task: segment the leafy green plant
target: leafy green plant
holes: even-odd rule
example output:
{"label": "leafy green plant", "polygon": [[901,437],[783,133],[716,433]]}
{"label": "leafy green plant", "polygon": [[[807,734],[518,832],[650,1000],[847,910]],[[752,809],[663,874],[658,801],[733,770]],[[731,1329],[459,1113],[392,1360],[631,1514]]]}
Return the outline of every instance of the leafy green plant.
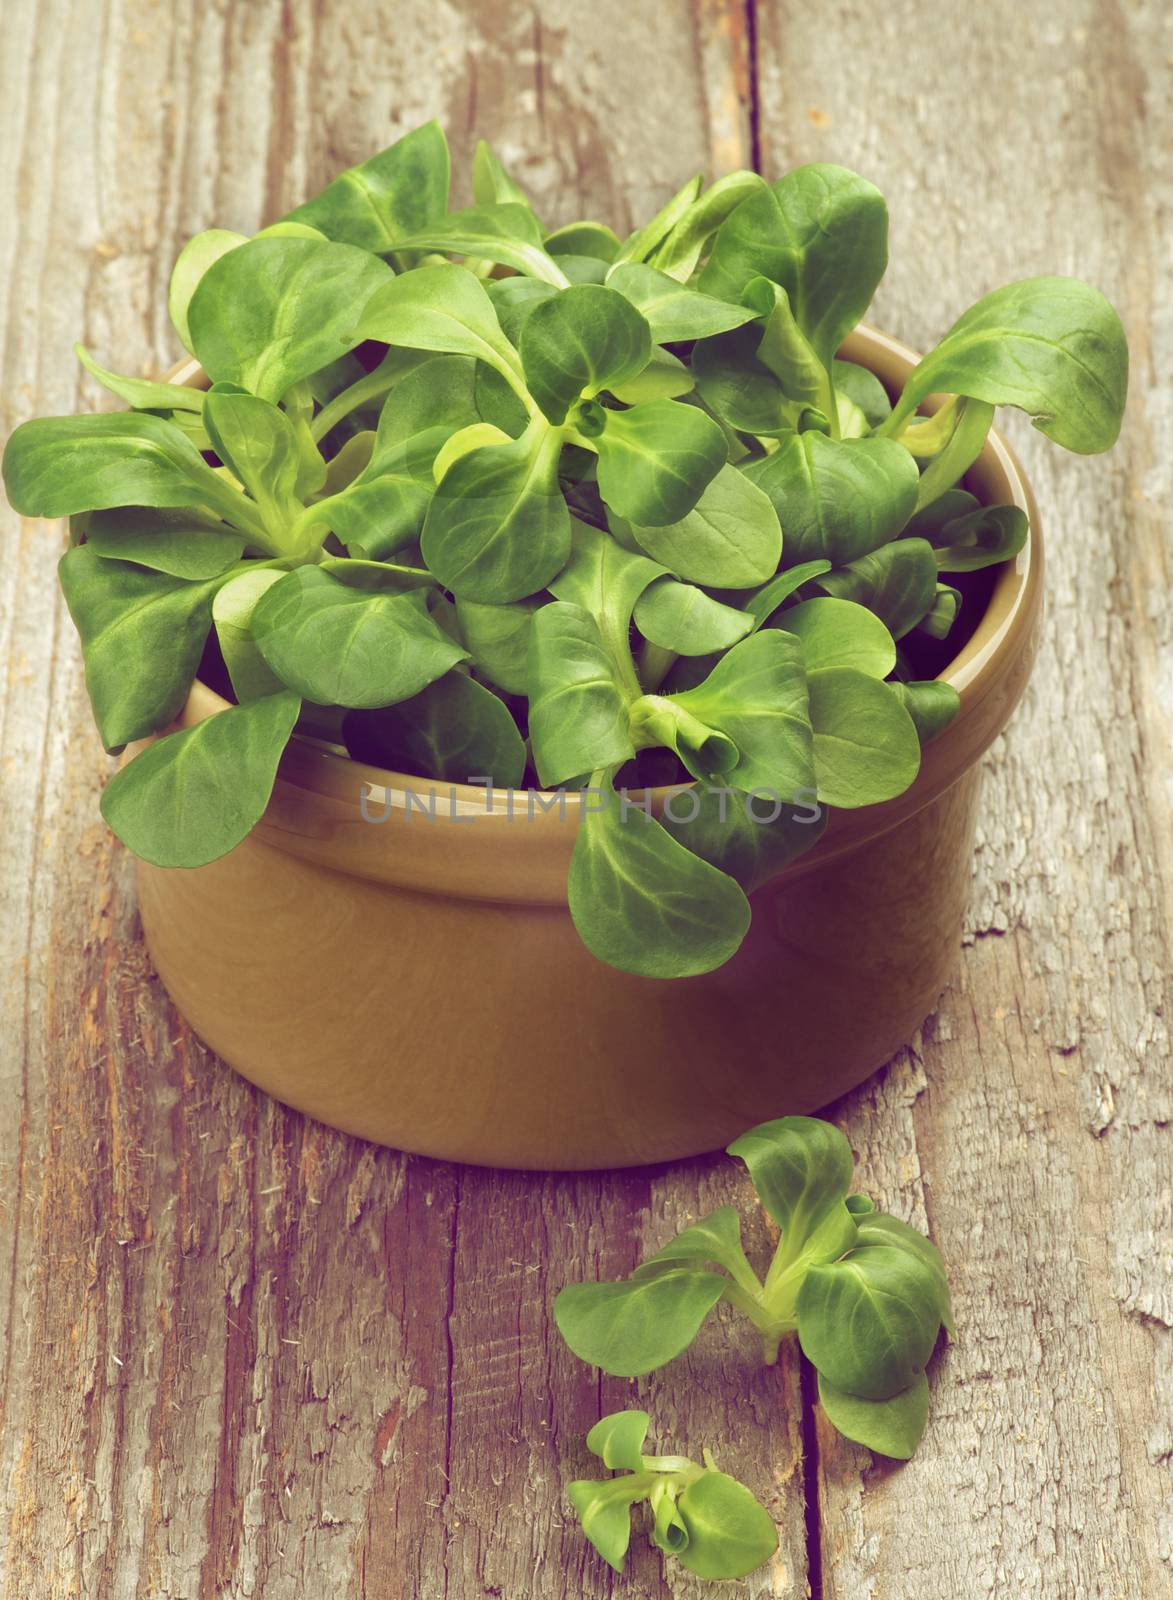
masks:
{"label": "leafy green plant", "polygon": [[[475,154],[472,206],[452,208],[448,143],[430,122],[251,238],[216,228],[195,236],[177,260],[167,303],[178,340],[203,366],[207,389],[117,375],[78,347],[83,364],[129,411],[29,421],[14,432],[3,460],[8,496],[22,514],[73,519],[61,584],[80,634],[96,721],[108,750],[164,733],[108,786],[103,811],[138,854],[165,865],[199,866],[234,846],[261,817],[285,741],[317,737],[366,761],[428,778],[587,790],[569,878],[570,910],[586,944],[603,961],[650,977],[704,974],[732,956],[750,923],[749,894],[819,838],[829,809],[865,807],[899,795],[917,778],[921,744],[947,727],[959,699],[936,674],[940,643],[983,602],[970,574],[1017,556],[1029,534],[1019,508],[981,505],[963,485],[1000,403],[1025,409],[1056,442],[1080,452],[1108,449],[1120,426],[1128,360],[1119,318],[1097,291],[1070,278],[1034,278],[991,293],[963,315],[896,394],[837,351],[868,305],[886,264],[887,209],[872,184],[836,166],[808,165],[771,184],[748,172],[688,184],[625,240],[593,219],[547,229],[487,144]],[[167,732],[198,672],[234,703],[209,726]],[[668,789],[645,807],[627,798],[652,783]]]}
{"label": "leafy green plant", "polygon": [[568,1285],[555,1299],[555,1320],[568,1345],[580,1358],[616,1376],[639,1376],[665,1365],[689,1347],[707,1316],[722,1299],[741,1311],[759,1332],[766,1363],[775,1362],[782,1340],[793,1337],[818,1373],[819,1398],[828,1418],[843,1435],[891,1457],[908,1459],[922,1436],[929,1411],[925,1367],[942,1327],[953,1335],[949,1290],[940,1254],[930,1240],[897,1218],[878,1212],[866,1196],[852,1192],[853,1158],[845,1136],[829,1122],[805,1117],[787,1117],[755,1127],[728,1146],[729,1152],[744,1162],[762,1205],[780,1231],[779,1241],[763,1278],[754,1271],[741,1244],[741,1220],[736,1208],[726,1205],[691,1225],[619,1282]]}
{"label": "leafy green plant", "polygon": [[603,1417],[587,1434],[587,1447],[621,1475],[603,1480],[575,1480],[566,1491],[587,1538],[614,1569],[622,1572],[631,1534],[631,1509],[640,1502],[648,1505],[651,1543],[699,1576],[710,1579],[740,1578],[765,1563],[777,1551],[777,1529],[766,1510],[744,1485],[716,1468],[711,1452],[706,1448],[702,1465],[684,1456],[653,1456],[642,1453],[650,1420],[646,1411],[626,1410]]}

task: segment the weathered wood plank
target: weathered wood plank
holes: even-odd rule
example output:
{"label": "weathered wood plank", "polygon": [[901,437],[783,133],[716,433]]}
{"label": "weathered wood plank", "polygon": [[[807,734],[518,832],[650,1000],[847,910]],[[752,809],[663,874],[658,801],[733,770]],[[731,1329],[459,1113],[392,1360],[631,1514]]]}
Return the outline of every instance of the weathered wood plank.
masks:
{"label": "weathered wood plank", "polygon": [[1126,1597],[1165,1592],[1173,1550],[1169,1487],[1173,1299],[1168,1008],[1173,897],[1171,546],[1161,504],[1169,489],[1169,320],[1162,292],[1170,198],[1168,24],[1160,6],[1069,3],[1041,12],[1000,2],[974,9],[805,7],[784,2],[757,6],[762,156],[768,177],[804,160],[842,161],[871,177],[890,199],[894,256],[875,319],[924,349],[978,293],[1031,272],[1073,272],[1100,284],[1122,310],[1134,357],[1126,433],[1110,458],[1083,462],[1056,451],[1024,425],[1009,425],[1035,483],[1048,538],[1048,634],[1028,699],[989,762],[970,934],[959,976],[920,1048],[840,1108],[873,1185],[896,1211],[932,1228],[953,1268],[961,1341],[938,1361],[930,1432],[913,1464],[893,1472],[819,1428],[822,1591],[830,1599],[918,1600],[927,1594]]}
{"label": "weathered wood plank", "polygon": [[[548,1302],[565,1279],[627,1268],[683,1222],[735,1192],[736,1174],[708,1163],[623,1177],[542,1180],[453,1169],[376,1150],[304,1122],[241,1084],[195,1041],[167,1005],[140,944],[128,863],[97,818],[97,793],[110,768],[90,728],[75,643],[55,593],[53,531],[5,517],[2,577],[6,906],[0,982],[0,1329],[0,1593],[15,1600],[350,1596],[387,1600],[612,1593],[611,1575],[564,1519],[561,1483],[592,1468],[581,1439],[601,1408],[650,1396],[658,1439],[695,1452],[710,1443],[770,1500],[784,1536],[778,1563],[744,1592],[798,1597],[806,1591],[799,1400],[793,1367],[762,1373],[746,1340],[716,1325],[690,1364],[644,1385],[600,1384],[553,1335]],[[747,39],[740,5],[544,7],[398,5],[391,17],[343,4],[18,3],[7,7],[0,93],[5,210],[24,224],[0,238],[5,431],[26,415],[103,402],[72,361],[76,336],[126,370],[159,370],[177,353],[163,310],[169,263],[186,236],[213,222],[250,231],[334,173],[431,114],[444,118],[463,175],[476,133],[487,134],[555,221],[590,212],[622,226],[662,201],[690,170],[738,164],[748,122]],[[637,1547],[631,1593],[693,1592]]]}

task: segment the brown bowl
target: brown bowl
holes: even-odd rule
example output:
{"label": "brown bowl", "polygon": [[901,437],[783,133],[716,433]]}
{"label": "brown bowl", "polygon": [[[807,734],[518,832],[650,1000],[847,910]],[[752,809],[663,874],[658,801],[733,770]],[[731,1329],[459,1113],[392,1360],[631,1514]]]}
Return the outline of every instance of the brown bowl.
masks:
{"label": "brown bowl", "polygon": [[[566,904],[566,876],[581,804],[574,794],[545,812],[527,799],[382,771],[295,738],[283,758],[271,803],[252,835],[223,859],[193,871],[138,864],[142,921],[151,956],[172,998],[199,1035],[244,1076],[288,1104],[355,1135],[427,1155],[497,1166],[566,1169],[642,1164],[714,1149],[765,1117],[815,1110],[859,1083],[909,1039],[935,1003],[955,963],[970,874],[981,755],[1004,727],[1032,668],[1040,609],[1042,550],[1034,500],[1011,450],[994,432],[967,480],[982,499],[1022,506],[1032,534],[1021,556],[998,569],[990,600],[973,634],[942,676],[960,691],[960,714],[925,750],[917,782],[897,800],[855,812],[835,812],[819,845],[752,895],[753,925],[737,955],[713,974],[672,981],[624,975],[592,958],[578,940]],[[861,326],[840,352],[898,388],[916,357],[886,336]],[[188,726],[226,706],[212,690],[197,682],[178,723]]]}

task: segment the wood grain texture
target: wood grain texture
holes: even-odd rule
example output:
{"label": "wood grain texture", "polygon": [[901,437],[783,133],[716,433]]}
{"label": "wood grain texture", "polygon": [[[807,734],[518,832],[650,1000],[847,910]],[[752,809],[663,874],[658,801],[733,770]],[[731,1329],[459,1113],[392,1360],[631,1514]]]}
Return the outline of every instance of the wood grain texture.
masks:
{"label": "wood grain texture", "polygon": [[827,1600],[919,1600],[930,1595],[1145,1598],[1173,1590],[1170,1488],[1173,1400],[1173,1157],[1170,1146],[1170,934],[1173,923],[1173,640],[1169,495],[1169,207],[1173,194],[1167,129],[1172,37],[1164,8],[1071,1],[1044,9],[994,1],[970,12],[905,4],[863,12],[783,4],[758,6],[760,142],[767,177],[805,160],[842,161],[877,182],[893,211],[892,260],[874,319],[925,349],[979,293],[1031,273],[1072,272],[1100,285],[1122,311],[1133,359],[1129,415],[1112,456],[1083,461],[1057,450],[1013,415],[1006,424],[1035,485],[1048,537],[1048,630],[1028,698],[988,763],[969,939],[959,976],[920,1047],[837,1109],[876,1186],[902,1215],[931,1227],[952,1268],[961,1338],[937,1366],[931,1430],[913,1463],[895,1472],[818,1428],[821,1589]]}
{"label": "wood grain texture", "polygon": [[875,320],[924,345],[985,288],[1034,271],[1074,271],[1096,280],[1122,307],[1135,361],[1126,437],[1108,461],[1079,462],[1016,428],[1050,533],[1050,628],[1030,697],[990,761],[970,935],[955,984],[917,1047],[836,1110],[861,1158],[861,1188],[934,1232],[952,1265],[962,1339],[937,1362],[932,1427],[914,1463],[894,1471],[815,1426],[792,1363],[764,1372],[744,1331],[719,1318],[682,1362],[639,1384],[596,1380],[552,1333],[549,1300],[564,1280],[621,1273],[688,1219],[749,1191],[723,1159],[609,1177],[513,1177],[406,1158],[330,1133],[256,1095],[201,1048],[169,1007],[142,953],[127,862],[98,819],[97,793],[110,768],[89,725],[75,640],[56,596],[53,531],[6,515],[0,597],[4,914],[0,924],[0,1594],[7,1600],[318,1600],[474,1600],[703,1593],[635,1541],[627,1578],[615,1581],[565,1519],[561,1483],[591,1468],[581,1438],[597,1415],[638,1395],[653,1413],[656,1443],[697,1453],[706,1442],[768,1501],[782,1534],[778,1560],[737,1592],[784,1599],[933,1600],[938,1595],[1149,1600],[1170,1584],[1173,1371],[1168,1003],[1173,892],[1173,636],[1167,515],[1170,452],[1168,263],[1170,39],[1157,7],[1064,0],[1033,17],[1000,0],[967,15],[899,0],[885,8],[613,0],[520,9],[501,0],[357,6],[334,0],[7,0],[0,65],[0,203],[21,225],[0,231],[2,423],[101,402],[70,353],[75,337],[124,370],[159,369],[176,354],[164,313],[168,266],[185,237],[211,222],[248,231],[428,115],[444,118],[463,175],[476,134],[487,134],[553,222],[589,213],[624,227],[698,169],[728,170],[758,144],[767,176],[803,159],[841,160],[877,180],[893,208],[893,264]]}

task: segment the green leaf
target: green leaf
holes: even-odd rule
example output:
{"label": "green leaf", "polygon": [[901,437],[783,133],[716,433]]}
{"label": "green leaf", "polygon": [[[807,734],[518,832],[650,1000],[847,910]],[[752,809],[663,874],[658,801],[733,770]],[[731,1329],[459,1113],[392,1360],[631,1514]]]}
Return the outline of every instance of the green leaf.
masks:
{"label": "green leaf", "polygon": [[762,335],[760,327],[748,324],[698,342],[692,353],[691,368],[704,404],[728,427],[763,437],[791,434],[800,424],[808,402],[791,397],[777,376],[757,357]]}
{"label": "green leaf", "polygon": [[780,384],[787,399],[803,410],[813,410],[829,420],[833,412],[834,396],[828,372],[815,354],[799,326],[785,289],[765,278],[754,278],[743,291],[743,303],[754,310],[761,318],[761,337],[757,349],[757,360],[771,372]]}
{"label": "green leaf", "polygon": [[213,518],[191,509],[158,509],[131,506],[94,512],[87,523],[85,545],[104,558],[133,562],[177,578],[194,581],[216,578],[239,560],[245,547],[245,537]]}
{"label": "green leaf", "polygon": [[914,461],[902,447],[892,448],[893,441],[873,439],[833,440],[817,432],[788,435],[777,450],[748,467],[745,474],[770,498],[785,533],[783,558],[787,567],[817,559],[829,559],[836,567],[846,564],[889,542],[904,527],[915,507],[919,475]]}
{"label": "green leaf", "polygon": [[378,289],[366,304],[359,320],[357,338],[379,340],[393,346],[475,357],[517,378],[520,371],[519,358],[501,329],[492,300],[479,280],[463,266],[449,264],[422,267],[394,278]]}
{"label": "green leaf", "polygon": [[[723,1206],[682,1230],[675,1238],[643,1262],[632,1276],[637,1278],[653,1272],[658,1273],[664,1264],[688,1262],[698,1265],[708,1262],[717,1262],[736,1278],[752,1273],[742,1247],[740,1214],[735,1206]],[[623,1465],[627,1463],[609,1463],[609,1465]]]}
{"label": "green leaf", "polygon": [[252,616],[261,597],[287,574],[282,567],[253,563],[218,589],[212,604],[212,618],[220,648],[237,700],[241,703],[281,692],[284,686],[262,656],[252,631]]}
{"label": "green leaf", "polygon": [[947,637],[957,617],[962,601],[961,591],[950,586],[937,583],[933,603],[917,623],[917,630],[937,640],[942,640]]}
{"label": "green leaf", "polygon": [[490,206],[497,203],[511,202],[526,206],[530,203],[523,190],[510,178],[500,160],[486,140],[480,139],[477,144],[472,165],[472,179],[474,198],[479,206]]}
{"label": "green leaf", "polygon": [[532,312],[543,302],[556,298],[562,291],[542,280],[516,275],[502,279],[488,280],[485,287],[505,336],[514,346],[518,345],[522,329]]}
{"label": "green leaf", "polygon": [[169,724],[182,707],[198,668],[211,620],[211,606],[219,578],[194,583],[121,561],[105,560],[88,545],[73,546],[62,558],[58,570],[67,605],[82,642],[87,688],[103,744],[111,753]]}
{"label": "green leaf", "polygon": [[570,518],[557,476],[562,437],[539,416],[520,439],[475,449],[457,461],[439,483],[429,506],[420,543],[425,561],[443,585],[459,597],[499,605],[535,594],[551,581],[568,559],[571,541]]}
{"label": "green leaf", "polygon": [[419,539],[434,492],[433,463],[449,434],[446,424],[424,430],[383,449],[346,489],[313,505],[307,521],[332,530],[354,558],[383,560]]}
{"label": "green leaf", "polygon": [[[633,609],[642,591],[665,570],[638,552],[626,549],[606,533],[572,517],[572,545],[570,559],[549,586],[556,599],[587,611],[598,631],[591,633],[591,657],[597,644],[602,644],[603,655],[597,659],[606,669],[606,689],[600,686],[588,691],[602,712],[602,696],[610,708],[612,692],[618,693],[625,705],[640,695],[641,687],[631,654],[630,627]],[[600,742],[600,752],[608,747],[614,752],[610,760],[589,758],[574,772],[582,774],[603,765],[614,764],[634,753],[625,710],[622,716],[623,736]],[[538,746],[544,744],[546,736],[559,742],[555,716],[542,720]],[[592,716],[583,725],[591,740],[603,723]],[[592,678],[597,668],[582,668]]]}
{"label": "green leaf", "polygon": [[571,284],[586,284],[603,285],[608,271],[608,264],[594,256],[579,256],[571,254],[560,254],[557,258],[556,264]]}
{"label": "green leaf", "polygon": [[628,728],[629,692],[621,679],[597,619],[580,605],[558,600],[539,609],[534,615],[530,634],[528,671],[529,729],[539,780],[548,788],[602,767],[618,766],[636,754]]}
{"label": "green leaf", "polygon": [[646,321],[619,292],[601,285],[579,284],[538,302],[526,319],[520,335],[519,349],[528,387],[550,422],[562,424],[573,402],[634,378],[649,361],[652,341]]}
{"label": "green leaf", "polygon": [[563,1288],[553,1302],[557,1327],[570,1348],[580,1359],[615,1376],[638,1377],[670,1362],[691,1343],[708,1313],[722,1296],[726,1280],[722,1275],[701,1271],[681,1269],[651,1277],[607,1283],[574,1284]]}
{"label": "green leaf", "polygon": [[737,302],[750,279],[761,275],[784,287],[799,326],[824,366],[829,367],[842,340],[864,314],[886,267],[887,256],[887,210],[882,196],[870,183],[845,169],[827,164],[812,164],[795,169],[767,189],[754,192],[733,211],[717,233],[709,260],[698,281],[701,290]]}
{"label": "green leaf", "polygon": [[213,381],[233,383],[264,399],[279,402],[294,384],[332,362],[361,341],[354,329],[356,307],[365,304],[382,284],[391,279],[390,269],[375,256],[350,245],[283,237],[255,239],[221,256],[201,278],[187,310],[194,352]]}
{"label": "green leaf", "polygon": [[[472,450],[479,450],[484,445],[509,445],[511,436],[493,422],[467,422],[466,426],[460,427],[445,440],[432,463],[432,482],[438,483],[445,473]],[[461,356],[453,360],[462,360]]]}
{"label": "green leaf", "polygon": [[[966,396],[946,404],[929,420],[919,419],[900,434],[899,442],[918,459],[928,459],[918,481],[917,510],[933,504],[944,493],[957,484],[977,459],[985,446],[994,416],[994,406]],[[878,432],[888,433],[886,423]],[[943,429],[937,425],[943,422],[949,425]]]}
{"label": "green leaf", "polygon": [[836,393],[841,399],[846,398],[862,415],[868,427],[877,427],[884,423],[891,412],[892,406],[886,389],[880,379],[868,369],[852,361],[834,360],[831,369],[832,379]]}
{"label": "green leaf", "polygon": [[743,609],[751,616],[755,630],[770,620],[788,598],[804,584],[830,570],[831,562],[824,560],[815,560],[785,570],[753,592],[742,599]]}
{"label": "green leaf", "polygon": [[83,511],[129,506],[177,507],[206,506],[237,520],[248,530],[252,513],[247,501],[215,474],[181,430],[168,421],[149,414],[109,413],[69,417],[35,419],[18,426],[9,440],[3,462],[5,487],[13,508],[22,515],[40,517],[68,516]]}
{"label": "green leaf", "polygon": [[655,580],[644,592],[635,607],[635,621],[643,636],[665,649],[684,655],[700,655],[727,649],[752,630],[752,619],[743,611],[724,605],[693,585],[682,583],[669,576]]}
{"label": "green leaf", "polygon": [[101,384],[131,406],[141,410],[168,411],[178,409],[198,414],[203,410],[204,392],[184,385],[157,382],[117,374],[101,366],[79,342],[74,347],[75,353],[82,364]]}
{"label": "green leaf", "polygon": [[288,416],[277,406],[252,394],[235,391],[222,392],[215,386],[206,396],[204,422],[215,452],[257,503],[263,522],[279,548],[288,548],[289,532],[303,508],[296,492],[300,463],[298,440]]}
{"label": "green leaf", "polygon": [[323,495],[327,497],[337,494],[352,484],[369,463],[375,443],[375,433],[373,429],[365,429],[350,436],[328,463],[326,476],[321,487]]}
{"label": "green leaf", "polygon": [[405,375],[386,396],[369,461],[349,485],[313,506],[312,517],[335,532],[352,554],[380,560],[416,540],[421,533],[435,487],[433,467],[440,450],[455,432],[477,422],[475,362],[464,355],[432,355]]}
{"label": "green leaf", "polygon": [[211,450],[211,444],[203,427],[202,416],[192,412],[176,410],[169,413],[168,420],[183,433],[199,452]]}
{"label": "green leaf", "polygon": [[672,703],[687,710],[702,723],[727,735],[739,751],[737,763],[723,772],[724,781],[747,792],[763,790],[788,804],[815,787],[815,763],[801,646],[794,637],[772,628],[755,634],[729,649],[699,686],[670,697]]}
{"label": "green leaf", "polygon": [[260,229],[253,237],[285,237],[313,239],[320,242],[328,240],[329,236],[324,231],[309,224],[288,219],[280,219]]}
{"label": "green leaf", "polygon": [[435,681],[417,695],[381,709],[351,711],[344,720],[343,731],[347,750],[355,759],[401,772],[458,784],[489,777],[497,787],[516,788],[522,784],[526,763],[526,746],[509,711],[497,696],[463,672],[452,671]]}
{"label": "green leaf", "polygon": [[[293,429],[298,451],[298,468],[295,488],[297,496],[304,500],[322,493],[330,469],[317,439],[325,437],[324,432],[315,434],[315,384],[308,378],[297,382],[287,393],[281,405]],[[341,357],[328,365],[332,370],[349,357]],[[213,390],[224,390],[235,386],[215,384]],[[361,419],[355,418],[352,426]]]}
{"label": "green leaf", "polygon": [[372,708],[412,697],[466,656],[429,616],[423,591],[370,592],[348,586],[315,566],[302,566],[289,573],[262,597],[253,615],[252,629],[264,659],[282,681],[316,704]]}
{"label": "green leaf", "polygon": [[615,1570],[621,1572],[630,1540],[630,1508],[632,1503],[643,1498],[647,1492],[646,1481],[628,1476],[610,1480],[576,1480],[567,1485],[567,1494],[588,1540]]}
{"label": "green leaf", "polygon": [[1029,532],[1028,518],[1021,508],[1011,505],[979,507],[947,522],[929,540],[935,550],[938,569],[949,572],[975,571],[1013,558],[1024,548]]}
{"label": "green leaf", "polygon": [[808,673],[810,718],[814,733],[814,762],[819,800],[829,805],[852,809],[881,802],[903,793],[915,779],[920,765],[920,743],[912,719],[891,687],[854,668],[834,667]]}
{"label": "green leaf", "polygon": [[586,1437],[587,1448],[602,1459],[605,1465],[612,1470],[640,1471],[642,1467],[642,1451],[650,1423],[649,1415],[644,1411],[634,1409],[613,1413],[603,1417],[591,1428]]}
{"label": "green leaf", "polygon": [[[364,429],[375,425],[372,410],[384,402],[388,393],[424,364],[437,358],[434,351],[400,348],[387,348],[375,367],[367,372],[353,354],[346,354],[308,378],[304,386],[321,404],[321,410],[312,418],[311,431],[315,440],[324,439],[341,425],[343,439],[352,428]],[[349,378],[340,388],[333,387],[333,377],[343,365],[349,367]]]}
{"label": "green leaf", "polygon": [[644,264],[626,263],[613,268],[607,278],[607,286],[627,299],[646,319],[656,344],[707,338],[739,326],[753,318],[752,309],[737,307],[684,286],[668,275]]}
{"label": "green leaf", "polygon": [[956,715],[960,707],[960,698],[956,689],[950,684],[940,680],[930,680],[903,683],[893,682],[889,685],[912,719],[922,745],[945,729]]}
{"label": "green leaf", "polygon": [[653,1515],[652,1543],[666,1553],[676,1555],[687,1546],[689,1539],[688,1531],[676,1508],[676,1496],[679,1491],[679,1484],[666,1474],[656,1475],[652,1484],[648,1498]]}
{"label": "green leaf", "polygon": [[[549,586],[556,599],[584,608],[597,621],[617,681],[633,694],[640,692],[630,652],[629,625],[637,602],[648,586],[664,575],[664,568],[643,555],[623,548],[613,537],[573,517],[570,559]],[[595,762],[579,770],[586,771],[604,763]]]}
{"label": "green leaf", "polygon": [[900,538],[873,551],[818,579],[818,586],[831,596],[853,601],[865,607],[881,620],[896,640],[904,637],[933,605],[937,588],[937,565],[932,547],[924,539]]}
{"label": "green leaf", "polygon": [[740,170],[725,174],[693,201],[673,225],[651,254],[651,264],[682,283],[689,280],[708,241],[733,210],[749,195],[766,186],[758,173]]}
{"label": "green leaf", "polygon": [[671,748],[693,776],[714,781],[736,766],[739,755],[737,747],[727,735],[707,724],[681,704],[678,698],[647,693],[632,703],[629,714],[629,728],[637,748],[662,747]]}
{"label": "green leaf", "polygon": [[797,1295],[798,1337],[805,1356],[834,1387],[866,1399],[887,1400],[909,1387],[923,1370],[933,1349],[941,1323],[936,1279],[926,1264],[905,1250],[884,1244],[856,1250],[835,1262],[809,1266]]}
{"label": "green leaf", "polygon": [[662,819],[663,826],[691,851],[736,880],[747,893],[753,892],[817,842],[826,828],[827,810],[816,805],[814,792],[795,797],[795,806],[783,805],[775,817],[771,803],[759,797],[752,800],[742,792],[699,784],[668,799]]}
{"label": "green leaf", "polygon": [[439,426],[453,432],[480,420],[476,399],[476,363],[466,355],[430,354],[395,383],[382,404],[370,466],[376,473],[384,456],[395,451],[407,438]]}
{"label": "green leaf", "polygon": [[953,488],[947,490],[936,499],[916,511],[903,530],[905,536],[923,538],[935,546],[945,525],[981,508],[980,503],[974,495],[963,489]]}
{"label": "green leaf", "polygon": [[1119,433],[1127,391],[1128,353],[1120,318],[1105,297],[1085,282],[1065,277],[1037,277],[1016,282],[986,295],[960,317],[937,347],[914,368],[884,429],[894,435],[930,392],[957,393],[992,405],[1009,404],[1028,412],[1039,429],[1065,448],[1080,453],[1094,453],[1110,449]]}
{"label": "green leaf", "polygon": [[687,1546],[673,1550],[682,1565],[704,1579],[740,1578],[764,1564],[777,1552],[778,1534],[771,1516],[744,1485],[720,1471],[709,1469],[685,1487],[675,1505],[688,1533]]}
{"label": "green leaf", "polygon": [[159,867],[199,867],[227,853],[253,829],[267,807],[280,757],[299,714],[300,702],[295,694],[285,691],[213,714],[197,724],[159,738],[114,776],[102,794],[101,812],[111,827],[136,856]]}
{"label": "green leaf", "polygon": [[582,221],[565,225],[546,235],[544,245],[549,254],[556,257],[565,254],[582,257],[593,257],[606,263],[613,261],[619,249],[620,241],[611,228],[599,222]]}
{"label": "green leaf", "polygon": [[464,599],[456,602],[460,628],[473,664],[478,674],[509,694],[525,695],[528,687],[527,667],[530,632],[538,602],[523,601],[497,606]]}
{"label": "green leaf", "polygon": [[636,542],[654,559],[680,577],[696,583],[739,589],[762,583],[776,571],[782,548],[782,536],[777,514],[766,495],[734,466],[724,465],[705,488],[695,507],[682,520],[662,526],[649,526],[633,521],[630,531]]}
{"label": "green leaf", "polygon": [[915,1257],[932,1275],[936,1290],[936,1301],[940,1319],[951,1338],[955,1335],[948,1282],[944,1261],[936,1245],[923,1233],[893,1216],[874,1211],[858,1220],[858,1242],[861,1247],[881,1245],[903,1249]]}
{"label": "green leaf", "polygon": [[190,353],[193,349],[188,321],[188,309],[195,290],[207,270],[222,256],[248,241],[245,235],[221,229],[208,229],[194,236],[182,249],[176,261],[170,281],[168,299],[169,316],[184,346]]}
{"label": "green leaf", "polygon": [[459,429],[448,438],[435,457],[432,469],[433,481],[438,484],[455,462],[474,450],[487,445],[512,443],[511,435],[490,422],[478,421]]}
{"label": "green leaf", "polygon": [[508,380],[499,371],[479,361],[476,365],[475,389],[478,413],[482,419],[493,423],[514,438],[521,436],[529,421],[531,412],[523,402]]}
{"label": "green leaf", "polygon": [[310,224],[331,239],[374,252],[396,251],[408,236],[439,221],[447,211],[450,174],[450,159],[446,138],[438,122],[433,120],[414,130],[376,156],[339,174],[319,195],[287,214],[289,219]]}
{"label": "green leaf", "polygon": [[625,382],[613,385],[609,391],[617,399],[628,405],[636,405],[652,400],[677,398],[690,392],[694,386],[694,379],[687,366],[678,358],[666,350],[654,346],[648,363],[637,376]]}
{"label": "green leaf", "polygon": [[896,644],[884,623],[864,607],[849,601],[832,598],[816,598],[788,609],[780,622],[786,631],[798,637],[803,647],[803,661],[808,672],[830,667],[852,667],[877,679],[883,679],[894,669],[896,662]]}
{"label": "green leaf", "polygon": [[621,970],[651,977],[681,977],[707,972],[723,964],[737,950],[749,926],[749,905],[737,883],[684,848],[639,806],[625,808],[621,799],[605,789],[598,797],[607,801],[601,808],[587,807],[577,835],[568,881],[569,904],[575,925],[586,947],[600,959]]}
{"label": "green leaf", "polygon": [[528,205],[508,202],[477,206],[451,213],[401,241],[401,247],[456,254],[510,266],[520,273],[541,279],[563,288],[569,280],[543,246],[540,228]]}
{"label": "green leaf", "polygon": [[366,591],[393,591],[401,593],[408,590],[423,588],[433,590],[433,597],[438,589],[436,581],[426,568],[358,558],[325,556],[320,559],[319,570],[347,586]]}
{"label": "green leaf", "polygon": [[818,1380],[819,1400],[828,1419],[844,1437],[897,1460],[906,1460],[912,1457],[923,1434],[928,1419],[929,1391],[926,1376],[921,1372],[907,1388],[886,1400],[867,1399],[838,1389],[820,1374]]}
{"label": "green leaf", "polygon": [[831,1123],[815,1118],[792,1116],[757,1125],[728,1146],[728,1153],[744,1162],[763,1206],[781,1230],[781,1265],[790,1265],[802,1258],[812,1262],[833,1259],[855,1239],[855,1228],[844,1205],[855,1169],[851,1149],[843,1133]]}
{"label": "green leaf", "polygon": [[677,223],[685,216],[699,197],[703,181],[702,176],[698,174],[683,185],[650,221],[630,236],[622,245],[614,258],[616,263],[643,262],[668,236]]}
{"label": "green leaf", "polygon": [[607,506],[640,527],[660,527],[679,522],[695,508],[704,491],[726,462],[727,446],[721,427],[696,407],[669,400],[653,400],[624,411],[607,411],[605,429],[595,442],[599,452],[598,479],[600,492]]}

